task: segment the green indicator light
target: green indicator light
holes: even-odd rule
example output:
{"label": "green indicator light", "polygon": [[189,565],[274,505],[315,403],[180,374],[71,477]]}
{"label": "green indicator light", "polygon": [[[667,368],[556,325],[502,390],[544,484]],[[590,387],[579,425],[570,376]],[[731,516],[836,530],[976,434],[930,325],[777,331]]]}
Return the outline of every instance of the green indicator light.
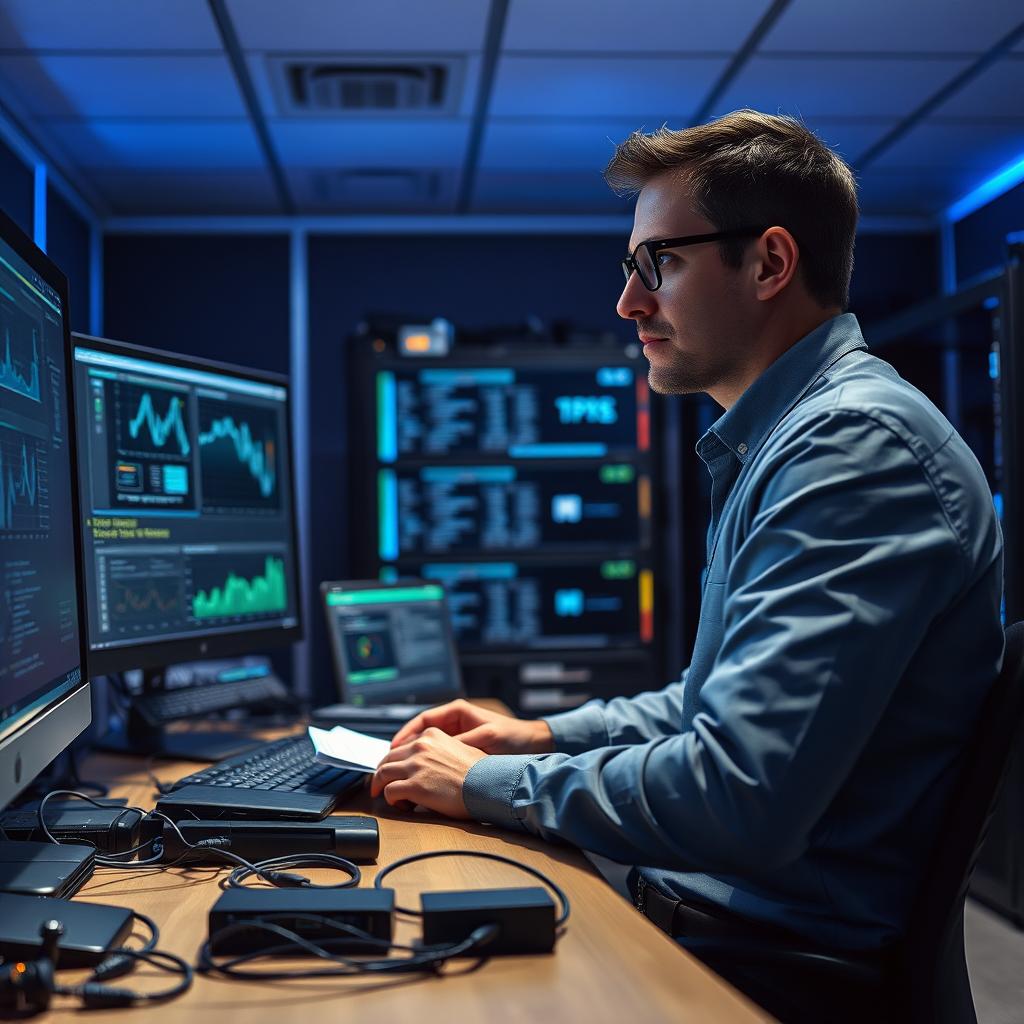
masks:
{"label": "green indicator light", "polygon": [[634,560],[623,560],[607,561],[601,564],[601,574],[603,579],[628,579],[633,578],[636,574],[636,565]]}
{"label": "green indicator light", "polygon": [[440,600],[444,594],[443,588],[434,584],[420,587],[403,587],[387,589],[328,593],[326,597],[328,606],[343,606],[403,602]]}
{"label": "green indicator light", "polygon": [[607,484],[624,484],[631,483],[635,478],[635,470],[633,466],[629,465],[603,465],[600,469],[600,481]]}

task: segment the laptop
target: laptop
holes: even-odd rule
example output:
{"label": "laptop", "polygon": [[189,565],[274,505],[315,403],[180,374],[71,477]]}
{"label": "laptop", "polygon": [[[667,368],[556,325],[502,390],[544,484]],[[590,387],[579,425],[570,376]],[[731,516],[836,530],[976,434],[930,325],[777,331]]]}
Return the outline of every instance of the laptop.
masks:
{"label": "laptop", "polygon": [[439,583],[417,579],[390,581],[329,581],[321,584],[320,592],[328,627],[334,670],[341,702],[313,711],[313,722],[322,727],[341,725],[388,739],[406,722],[421,711],[464,695],[445,591]]}

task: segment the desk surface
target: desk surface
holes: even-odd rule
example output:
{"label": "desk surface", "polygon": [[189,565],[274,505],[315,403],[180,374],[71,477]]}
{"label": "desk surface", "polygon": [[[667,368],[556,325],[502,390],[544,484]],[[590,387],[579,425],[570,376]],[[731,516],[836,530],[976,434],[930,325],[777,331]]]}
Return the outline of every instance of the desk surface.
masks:
{"label": "desk surface", "polygon": [[[197,976],[191,992],[171,1003],[138,1011],[167,1024],[212,1020],[219,1013],[256,1024],[338,1019],[339,1009],[364,1024],[412,1020],[497,1023],[546,1019],[560,1022],[635,1021],[753,1022],[771,1019],[670,940],[607,885],[578,851],[488,826],[458,822],[420,813],[400,814],[365,793],[339,807],[337,812],[370,813],[380,820],[379,864],[362,866],[364,886],[371,885],[379,866],[419,851],[446,848],[500,852],[546,872],[564,888],[573,905],[568,927],[552,955],[496,958],[471,971],[472,961],[452,961],[441,977],[415,975],[396,979],[319,979],[258,983]],[[122,905],[151,915],[161,928],[160,946],[193,962],[207,931],[207,912],[218,896],[223,869],[200,867],[134,871],[101,868],[75,899]],[[409,866],[392,876],[398,904],[417,905],[420,890],[537,884],[532,878],[502,864],[473,858],[440,858]],[[129,803],[151,808],[155,793],[140,759],[96,755],[82,765],[82,777],[109,782],[112,796],[127,796]],[[161,780],[173,780],[195,769],[195,764],[158,762],[154,771]],[[417,922],[396,916],[396,940],[411,941],[419,935]],[[88,1013],[90,1024],[129,1019],[131,1010]],[[58,998],[49,1018],[66,1017],[78,1001]],[[151,986],[139,974],[138,987],[162,987],[167,976],[154,977]]]}

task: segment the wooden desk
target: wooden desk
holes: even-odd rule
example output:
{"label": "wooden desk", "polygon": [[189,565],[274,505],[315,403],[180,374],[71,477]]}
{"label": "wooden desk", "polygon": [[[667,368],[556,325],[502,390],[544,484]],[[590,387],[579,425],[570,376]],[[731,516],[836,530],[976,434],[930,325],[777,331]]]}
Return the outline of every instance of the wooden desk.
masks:
{"label": "wooden desk", "polygon": [[[258,983],[197,976],[191,991],[171,1003],[142,1010],[118,1010],[88,1013],[89,1024],[128,1020],[141,1013],[164,1024],[196,1024],[217,1019],[248,1024],[317,1024],[349,1018],[360,1024],[506,1022],[538,1021],[634,1024],[657,1022],[751,1022],[771,1019],[679,947],[621,898],[575,849],[551,845],[537,839],[478,824],[454,822],[421,813],[401,814],[364,794],[338,808],[338,812],[371,813],[379,819],[381,844],[378,865],[362,865],[364,886],[371,885],[378,867],[417,851],[442,848],[482,850],[505,854],[546,872],[564,888],[573,906],[567,929],[552,955],[496,958],[471,971],[472,961],[452,961],[442,977],[412,975],[390,979],[315,979]],[[197,867],[134,871],[100,868],[76,899],[127,906],[153,916],[161,930],[160,946],[193,962],[207,932],[207,913],[219,894],[217,883],[224,869]],[[539,884],[533,878],[498,863],[472,859],[441,858],[411,865],[391,876],[398,904],[418,906],[420,890]],[[93,756],[82,765],[83,777],[109,782],[112,794],[148,809],[156,796],[141,761],[113,756]],[[135,987],[164,987],[167,976],[145,970],[113,984]],[[154,771],[161,780],[173,780],[196,769],[194,764],[159,762]],[[410,941],[418,936],[418,923],[396,916],[396,940]],[[48,1019],[68,1019],[79,1003],[58,997]],[[312,876],[326,882],[329,873]]]}

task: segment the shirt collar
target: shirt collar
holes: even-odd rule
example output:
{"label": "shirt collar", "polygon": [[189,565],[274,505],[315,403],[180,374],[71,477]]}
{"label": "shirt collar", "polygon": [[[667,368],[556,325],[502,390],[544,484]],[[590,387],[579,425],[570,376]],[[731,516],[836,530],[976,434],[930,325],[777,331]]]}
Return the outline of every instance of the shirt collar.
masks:
{"label": "shirt collar", "polygon": [[867,348],[855,315],[846,312],[824,322],[788,349],[751,384],[735,404],[716,421],[697,444],[698,453],[706,452],[712,434],[729,448],[741,463],[751,458],[769,433],[824,372],[839,359],[853,351]]}

